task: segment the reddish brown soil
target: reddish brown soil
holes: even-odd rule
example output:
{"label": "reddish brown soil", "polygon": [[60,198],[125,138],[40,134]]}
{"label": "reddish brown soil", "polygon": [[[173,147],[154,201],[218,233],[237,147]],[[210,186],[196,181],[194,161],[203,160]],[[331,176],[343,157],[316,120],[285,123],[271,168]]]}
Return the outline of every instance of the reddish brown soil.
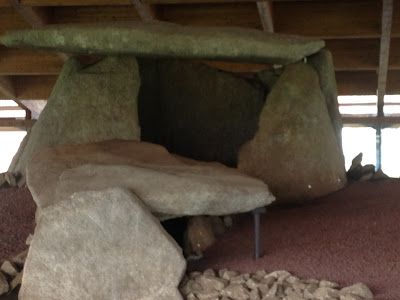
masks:
{"label": "reddish brown soil", "polygon": [[241,215],[231,230],[206,251],[203,259],[189,263],[188,269],[195,270],[227,268],[243,272],[251,272],[261,268],[270,271],[282,269],[287,270],[300,277],[334,280],[344,286],[360,282],[366,283],[375,295],[375,300],[400,300],[400,287],[398,283],[400,276],[400,180],[387,180],[379,182],[365,182],[355,183],[343,190],[320,199],[311,204],[294,207],[271,207],[266,214],[262,216],[262,249],[265,255],[257,261],[253,260],[253,221],[250,214]]}
{"label": "reddish brown soil", "polygon": [[[253,221],[250,214],[239,215],[236,219],[233,228],[206,252],[204,258],[188,264],[189,270],[196,270],[228,268],[244,272],[250,272],[259,269],[273,270],[284,269],[303,278],[313,278],[333,280],[344,286],[363,281],[369,286],[375,295],[375,300],[400,300],[400,286],[398,282],[400,275],[400,180],[388,180],[379,182],[354,183],[347,188],[306,205],[293,207],[271,207],[266,214],[262,216],[262,249],[265,255],[256,262],[253,258]],[[34,213],[36,208],[28,189],[0,189],[0,257],[7,257],[26,249],[25,239],[34,229]]]}
{"label": "reddish brown soil", "polygon": [[27,188],[4,188],[0,190],[0,260],[19,253],[27,248],[25,242],[28,235],[34,231],[35,223],[34,219],[35,217],[36,205],[32,198],[31,194]]}

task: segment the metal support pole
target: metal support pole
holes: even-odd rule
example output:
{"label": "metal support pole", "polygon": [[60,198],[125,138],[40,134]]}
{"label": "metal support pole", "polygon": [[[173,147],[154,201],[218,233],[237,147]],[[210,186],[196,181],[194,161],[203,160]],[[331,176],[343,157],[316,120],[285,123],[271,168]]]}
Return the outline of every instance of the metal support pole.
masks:
{"label": "metal support pole", "polygon": [[254,252],[254,258],[257,259],[261,256],[260,249],[260,215],[261,213],[265,213],[266,211],[265,207],[259,207],[261,208],[256,208],[256,209],[252,211],[254,219],[254,243],[255,247]]}
{"label": "metal support pole", "polygon": [[382,154],[381,143],[382,142],[381,137],[381,133],[382,125],[378,124],[376,128],[376,171],[380,169],[381,169]]}

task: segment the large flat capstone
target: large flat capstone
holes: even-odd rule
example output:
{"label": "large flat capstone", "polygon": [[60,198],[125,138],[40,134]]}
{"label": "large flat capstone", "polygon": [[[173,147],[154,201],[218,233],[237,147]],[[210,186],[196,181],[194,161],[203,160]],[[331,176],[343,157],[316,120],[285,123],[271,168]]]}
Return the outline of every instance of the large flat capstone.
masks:
{"label": "large flat capstone", "polygon": [[269,191],[267,185],[258,179],[252,178],[240,172],[236,169],[226,167],[218,163],[204,163],[170,154],[164,147],[150,143],[115,140],[90,144],[47,147],[37,152],[32,158],[27,169],[27,182],[35,201],[40,208],[46,207],[67,199],[75,192],[87,190],[96,190],[108,187],[124,187],[134,192],[149,208],[152,213],[180,216],[185,215],[222,215],[250,211],[256,208],[270,204],[275,198]]}
{"label": "large flat capstone", "polygon": [[68,200],[44,209],[33,238],[25,265],[19,300],[46,300],[115,299],[178,300],[182,298],[177,288],[187,265],[180,248],[172,238],[162,227],[159,222],[147,209],[140,199],[128,191],[116,188],[99,191],[88,191],[75,194]]}
{"label": "large flat capstone", "polygon": [[279,64],[286,64],[298,61],[305,57],[317,52],[324,46],[324,41],[316,39],[267,33],[259,30],[239,28],[213,27],[196,27],[184,26],[163,22],[152,22],[150,23],[137,23],[100,25],[72,25],[52,26],[38,29],[10,31],[0,38],[0,42],[7,46],[14,47],[81,54],[112,55],[130,54],[138,56],[211,59]]}
{"label": "large flat capstone", "polygon": [[265,181],[278,201],[295,202],[312,199],[337,190],[345,186],[346,178],[343,155],[334,131],[324,96],[320,88],[318,75],[311,65],[302,63],[285,66],[283,73],[272,87],[260,116],[258,131],[253,139],[243,145],[239,152],[239,170]]}
{"label": "large flat capstone", "polygon": [[137,99],[140,83],[140,77],[137,63],[135,57],[108,57],[98,63],[85,67],[75,58],[68,59],[63,68],[45,108],[30,133],[25,138],[24,145],[14,158],[9,170],[13,172],[19,172],[25,175],[25,168],[32,154],[45,146],[63,144],[76,144],[94,142],[116,138],[128,140],[140,140],[140,128],[138,120]]}

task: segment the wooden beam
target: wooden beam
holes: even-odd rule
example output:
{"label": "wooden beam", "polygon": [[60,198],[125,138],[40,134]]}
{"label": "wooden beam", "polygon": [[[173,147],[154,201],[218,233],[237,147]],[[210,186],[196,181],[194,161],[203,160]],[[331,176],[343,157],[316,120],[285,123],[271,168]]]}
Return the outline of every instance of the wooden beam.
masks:
{"label": "wooden beam", "polygon": [[273,18],[272,5],[272,1],[259,1],[258,3],[257,1],[257,6],[260,18],[262,25],[264,31],[272,33],[274,32]]}
{"label": "wooden beam", "polygon": [[142,20],[147,22],[149,21],[153,21],[158,19],[158,13],[155,6],[151,4],[146,4],[141,1],[143,0],[131,0],[132,5],[133,4]]}
{"label": "wooden beam", "polygon": [[379,1],[368,0],[366,1],[353,1],[349,2],[337,1],[323,1],[317,2],[313,1],[301,2],[274,2],[274,23],[275,33],[295,34],[325,38],[379,38],[380,34],[380,12]]}
{"label": "wooden beam", "polygon": [[388,72],[387,80],[386,93],[387,95],[391,95],[400,94],[400,71],[398,70],[391,70],[389,71]]}
{"label": "wooden beam", "polygon": [[400,117],[396,116],[391,117],[367,116],[362,117],[362,116],[350,116],[348,117],[342,117],[342,120],[344,125],[349,124],[354,124],[373,125],[378,124],[387,125],[391,125],[400,124]]}
{"label": "wooden beam", "polygon": [[2,47],[0,45],[0,75],[41,75],[39,74],[48,75],[59,74],[62,68],[64,62],[62,57],[55,53],[39,51],[34,51],[17,49]]}
{"label": "wooden beam", "polygon": [[378,116],[383,116],[384,96],[386,92],[386,86],[388,70],[391,31],[393,12],[393,0],[383,0],[382,15],[382,31],[380,43],[380,57],[379,61],[378,82],[377,95],[378,99],[377,103],[378,107]]}
{"label": "wooden beam", "polygon": [[14,76],[13,79],[15,91],[17,99],[21,101],[24,100],[47,100],[50,96],[57,79],[57,76]]}
{"label": "wooden beam", "polygon": [[24,20],[28,22],[33,28],[38,28],[45,25],[49,23],[50,17],[49,12],[46,8],[38,7],[31,7],[22,5],[19,0],[9,0],[10,5],[22,16]]}
{"label": "wooden beam", "polygon": [[9,7],[10,5],[8,1],[9,0],[0,0],[0,7]]}
{"label": "wooden beam", "polygon": [[183,25],[204,26],[233,26],[251,28],[262,29],[262,25],[258,13],[257,7],[254,3],[233,3],[215,4],[187,4],[165,5],[159,5],[158,8],[160,12],[160,19],[166,21]]}
{"label": "wooden beam", "polygon": [[27,29],[31,28],[30,24],[25,21],[12,7],[2,7],[0,10],[0,35],[4,34],[8,31],[14,29]]}
{"label": "wooden beam", "polygon": [[0,91],[7,99],[11,99],[12,100],[16,99],[16,94],[13,86],[12,79],[6,76],[0,76]]}
{"label": "wooden beam", "polygon": [[131,4],[130,0],[21,0],[21,4],[25,6],[94,6],[115,5],[129,5]]}
{"label": "wooden beam", "polygon": [[377,88],[377,73],[374,71],[359,71],[355,72],[345,71],[339,71],[335,73],[336,75],[337,86],[339,95],[375,95]]}
{"label": "wooden beam", "polygon": [[141,19],[134,6],[130,5],[128,6],[89,6],[57,7],[53,9],[52,23],[60,24],[95,23],[110,23],[115,22],[136,21],[140,21]]}
{"label": "wooden beam", "polygon": [[335,70],[339,71],[364,70],[372,70],[377,71],[379,63],[379,39],[333,39],[331,40],[326,40],[326,47],[332,54]]}
{"label": "wooden beam", "polygon": [[7,107],[3,106],[0,106],[0,111],[19,111],[24,110],[21,107],[17,106],[11,106]]}
{"label": "wooden beam", "polygon": [[27,128],[32,128],[36,121],[34,120],[15,119],[1,118],[0,119],[0,127],[8,127]]}

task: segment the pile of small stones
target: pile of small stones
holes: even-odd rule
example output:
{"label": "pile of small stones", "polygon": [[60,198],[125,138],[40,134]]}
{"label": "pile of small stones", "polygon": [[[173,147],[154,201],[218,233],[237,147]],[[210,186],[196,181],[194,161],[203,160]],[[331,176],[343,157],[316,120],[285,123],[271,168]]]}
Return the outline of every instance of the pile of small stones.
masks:
{"label": "pile of small stones", "polygon": [[4,173],[0,173],[0,188],[15,187],[19,187],[19,188],[27,186],[26,185],[26,178],[19,173],[6,172]]}
{"label": "pile of small stones", "polygon": [[252,274],[240,274],[237,272],[224,269],[216,271],[209,269],[202,273],[200,272],[192,272],[186,275],[180,285],[180,290],[184,299],[191,300],[304,300],[373,300],[373,295],[366,285],[359,283],[340,289],[338,284],[334,282],[324,280],[308,279],[301,279],[293,275],[286,271],[277,271],[267,274],[264,270],[260,270]]}
{"label": "pile of small stones", "polygon": [[23,269],[28,251],[28,249],[20,253],[10,259],[0,260],[0,296],[4,294],[10,293],[14,290],[21,284],[23,273]]}

